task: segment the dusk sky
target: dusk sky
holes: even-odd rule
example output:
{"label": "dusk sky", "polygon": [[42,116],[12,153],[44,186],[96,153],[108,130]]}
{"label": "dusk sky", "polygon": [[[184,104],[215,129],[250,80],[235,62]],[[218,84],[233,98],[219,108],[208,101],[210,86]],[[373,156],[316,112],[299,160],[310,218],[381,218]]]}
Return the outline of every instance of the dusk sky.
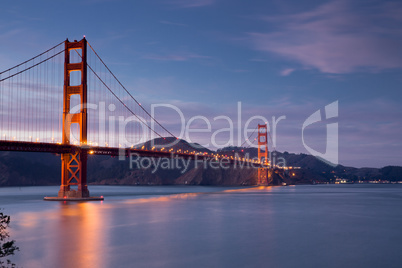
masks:
{"label": "dusk sky", "polygon": [[[302,142],[302,124],[314,112],[336,101],[340,107],[338,117],[317,123],[304,132],[306,144],[318,151],[325,152],[326,123],[339,123],[339,164],[360,167],[382,167],[388,165],[402,165],[402,2],[398,1],[291,1],[189,0],[109,1],[105,0],[61,1],[5,1],[0,11],[0,72],[61,42],[67,38],[80,40],[84,35],[130,92],[144,103],[166,103],[175,105],[182,110],[187,119],[198,114],[211,120],[213,130],[228,126],[221,120],[213,120],[215,116],[225,115],[237,120],[237,104],[241,101],[243,123],[252,116],[259,115],[268,118],[286,116],[277,126],[277,150],[298,153],[308,153]],[[173,132],[177,127],[176,120],[164,122]],[[209,135],[191,141],[202,143]]]}

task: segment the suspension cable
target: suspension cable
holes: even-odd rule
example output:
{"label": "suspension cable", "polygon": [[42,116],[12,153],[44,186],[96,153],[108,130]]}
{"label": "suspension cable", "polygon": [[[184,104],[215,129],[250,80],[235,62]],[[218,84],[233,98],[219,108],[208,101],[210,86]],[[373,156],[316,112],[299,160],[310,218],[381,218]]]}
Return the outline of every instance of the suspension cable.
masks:
{"label": "suspension cable", "polygon": [[87,64],[88,67],[94,74],[102,83],[113,95],[125,108],[129,111],[149,129],[161,138],[165,139],[159,134],[159,133],[154,130],[145,122],[137,115],[121,100],[107,85],[92,68],[91,66]]}
{"label": "suspension cable", "polygon": [[[62,42],[49,49],[42,53],[34,57],[19,64],[6,70],[2,72],[0,72],[0,75],[11,70],[16,68],[26,63],[39,57],[48,52],[57,47],[63,43],[65,42],[63,40]],[[2,79],[1,81],[3,81]]]}
{"label": "suspension cable", "polygon": [[120,85],[133,100],[138,104],[141,109],[163,129],[173,137],[178,138],[168,130],[153,117],[152,117],[146,109],[136,100],[124,86],[120,81],[109,68],[100,57],[90,44],[91,43],[87,42],[90,47],[95,54],[106,68],[110,73],[116,80]]}
{"label": "suspension cable", "polygon": [[275,148],[271,134],[271,132],[268,132],[269,137],[271,141],[273,151],[276,151],[276,148]]}
{"label": "suspension cable", "polygon": [[[150,130],[160,137],[164,139],[159,133],[154,130],[145,122],[136,114],[119,98],[101,78],[92,68],[87,62],[87,66],[101,82],[112,94],[125,108],[129,111],[142,123]],[[79,56],[82,60],[82,55],[76,50],[74,50]],[[117,81],[117,78],[116,79]]]}
{"label": "suspension cable", "polygon": [[[245,144],[243,143],[247,143],[245,142],[248,141],[251,137],[253,134],[254,136],[254,134],[257,129],[257,126],[252,133],[250,136],[249,134],[249,137],[242,143],[240,147],[241,147]],[[249,147],[251,146],[250,144]]]}
{"label": "suspension cable", "polygon": [[64,52],[64,50],[61,50],[61,51],[57,53],[52,56],[48,57],[48,58],[37,63],[25,69],[14,74],[9,76],[2,79],[0,79],[0,82],[2,82],[17,75],[22,73],[33,68],[34,67],[35,67],[49,60],[50,59],[51,59]]}

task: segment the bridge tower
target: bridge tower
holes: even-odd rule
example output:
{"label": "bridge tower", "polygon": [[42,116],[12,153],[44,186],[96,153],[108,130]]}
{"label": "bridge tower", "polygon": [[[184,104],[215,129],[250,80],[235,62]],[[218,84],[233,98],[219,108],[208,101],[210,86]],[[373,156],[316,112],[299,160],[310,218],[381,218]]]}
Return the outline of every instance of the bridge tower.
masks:
{"label": "bridge tower", "polygon": [[[264,164],[268,164],[268,148],[267,129],[267,124],[263,124],[263,125],[258,124],[258,159]],[[257,185],[268,185],[270,181],[269,171],[268,167],[263,167],[265,168],[258,168],[258,172]]]}
{"label": "bridge tower", "polygon": [[[63,96],[63,109],[62,120],[63,124],[62,131],[62,144],[70,144],[70,133],[72,124],[78,124],[79,128],[79,133],[80,149],[70,153],[64,153],[61,155],[62,167],[62,173],[61,186],[58,195],[59,198],[82,198],[89,197],[89,193],[87,185],[87,151],[85,147],[87,144],[87,110],[86,106],[87,102],[87,42],[84,37],[83,40],[71,42],[67,39],[65,43],[64,81]],[[79,95],[80,99],[80,108],[78,112],[72,113],[70,103],[72,95]],[[70,76],[71,72],[80,72],[81,76],[81,85],[70,85]],[[77,53],[73,50],[82,50],[77,54],[81,55],[81,62],[74,63],[70,63],[70,53]],[[72,190],[69,186],[78,186],[78,190]]]}

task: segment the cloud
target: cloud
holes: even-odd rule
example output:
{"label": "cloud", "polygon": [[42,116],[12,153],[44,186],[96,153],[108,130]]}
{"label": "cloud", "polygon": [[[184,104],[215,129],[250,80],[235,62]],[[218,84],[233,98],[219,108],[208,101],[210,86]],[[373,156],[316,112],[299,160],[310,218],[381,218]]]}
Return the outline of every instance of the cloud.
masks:
{"label": "cloud", "polygon": [[192,8],[208,6],[212,5],[217,1],[215,0],[173,0],[175,1],[171,1],[170,4],[175,6],[179,8]]}
{"label": "cloud", "polygon": [[160,23],[169,25],[180,26],[187,27],[188,25],[182,23],[178,23],[164,20],[161,20]]}
{"label": "cloud", "polygon": [[287,76],[291,74],[295,69],[291,68],[287,68],[283,70],[280,72],[280,75],[285,76]]}
{"label": "cloud", "polygon": [[271,32],[255,32],[247,33],[254,49],[279,55],[300,63],[304,68],[315,68],[324,73],[349,73],[359,71],[381,71],[385,69],[402,68],[402,54],[399,49],[402,45],[402,4],[394,2],[379,2],[371,5],[365,2],[359,6],[353,5],[346,1],[334,1],[322,5],[313,10],[296,14],[262,18],[272,26],[277,26],[276,30]]}
{"label": "cloud", "polygon": [[[18,27],[18,25],[6,25],[3,31],[3,25],[0,20],[0,33],[0,42],[2,45],[2,49],[0,52],[0,72],[26,60],[31,57],[38,54],[51,47],[57,44],[55,41],[62,41],[60,40],[49,40],[45,35],[44,37],[41,33],[26,27]],[[10,40],[14,40],[11,43]],[[8,29],[6,30],[6,26]]]}
{"label": "cloud", "polygon": [[207,59],[211,57],[207,56],[201,55],[194,53],[175,53],[177,54],[158,55],[154,54],[145,56],[143,58],[147,59],[163,61],[187,61],[193,59]]}
{"label": "cloud", "polygon": [[248,61],[259,62],[267,62],[267,60],[265,59],[257,58],[253,58]]}
{"label": "cloud", "polygon": [[232,70],[232,72],[237,73],[246,73],[250,72],[250,70],[242,69],[236,69]]}

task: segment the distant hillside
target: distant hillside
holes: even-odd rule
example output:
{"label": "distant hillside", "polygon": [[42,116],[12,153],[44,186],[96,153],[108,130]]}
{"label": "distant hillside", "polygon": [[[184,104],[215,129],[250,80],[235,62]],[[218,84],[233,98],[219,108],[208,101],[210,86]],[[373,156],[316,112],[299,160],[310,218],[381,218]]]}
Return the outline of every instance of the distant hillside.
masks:
{"label": "distant hillside", "polygon": [[[236,169],[232,167],[227,169],[220,169],[204,168],[199,162],[197,168],[194,161],[189,162],[187,168],[183,165],[172,169],[155,169],[155,163],[150,162],[149,169],[139,169],[134,164],[131,170],[129,160],[119,162],[118,158],[108,156],[88,155],[88,184],[149,185],[167,185],[178,184],[201,185],[254,185],[256,177],[257,170],[252,168]],[[333,167],[319,160],[312,155],[274,152],[276,159],[283,157],[286,162],[287,166],[300,167],[300,169],[289,170],[286,182],[292,184],[332,183],[342,179],[350,182],[375,180],[402,181],[402,167],[396,166],[389,166],[381,168],[361,168],[347,167],[340,165]],[[14,152],[0,152],[0,186],[60,185],[61,166],[60,155],[44,153]],[[191,144],[183,140],[177,140],[176,144],[168,145],[176,139],[172,138],[159,139],[139,145],[149,149],[156,145],[160,145],[167,150],[179,148],[183,151],[210,152],[210,150],[197,144]],[[229,155],[235,153],[257,157],[257,148],[242,148],[233,146],[220,149],[217,152]],[[275,175],[274,181],[279,184],[282,179]]]}
{"label": "distant hillside", "polygon": [[0,152],[0,186],[20,186],[43,185],[55,185],[60,183],[60,178],[61,170],[60,163],[60,158],[52,154],[21,152]]}
{"label": "distant hillside", "polygon": [[142,148],[146,150],[150,150],[154,147],[157,147],[159,149],[164,148],[167,152],[171,149],[178,150],[179,148],[183,152],[187,151],[190,152],[194,151],[199,152],[212,152],[212,151],[202,146],[197,143],[189,143],[186,141],[181,139],[177,139],[173,137],[166,137],[164,138],[157,138],[135,146],[135,148]]}
{"label": "distant hillside", "polygon": [[[350,182],[365,181],[377,181],[381,180],[386,181],[402,181],[402,167],[398,166],[387,166],[379,169],[377,168],[361,168],[347,167],[342,165],[332,166],[325,163],[312,155],[283,152],[283,153],[275,151],[276,152],[271,152],[271,157],[275,157],[277,161],[282,156],[286,161],[286,166],[298,167],[302,168],[294,170],[289,174],[291,179],[295,184],[302,183],[312,183],[323,182],[334,183],[338,179],[345,179]],[[222,153],[227,152],[249,154],[249,158],[257,157],[258,153],[257,148],[246,148],[231,146],[217,150]]]}

